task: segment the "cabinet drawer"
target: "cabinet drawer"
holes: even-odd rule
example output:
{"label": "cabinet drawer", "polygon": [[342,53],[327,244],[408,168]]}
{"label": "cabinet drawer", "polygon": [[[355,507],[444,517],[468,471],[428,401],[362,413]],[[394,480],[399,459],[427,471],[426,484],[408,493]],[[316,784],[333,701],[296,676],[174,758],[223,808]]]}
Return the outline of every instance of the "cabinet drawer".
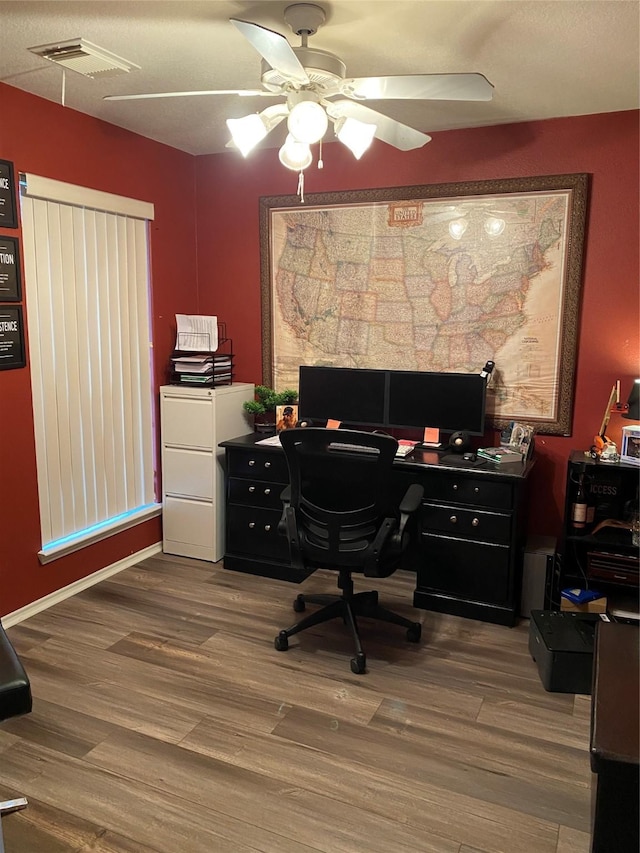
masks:
{"label": "cabinet drawer", "polygon": [[469,504],[488,508],[511,509],[513,502],[512,487],[510,483],[504,482],[498,482],[480,477],[471,477],[465,474],[427,472],[424,478],[425,492],[430,498],[437,502]]}
{"label": "cabinet drawer", "polygon": [[212,448],[214,444],[213,409],[213,398],[208,396],[200,398],[173,396],[164,396],[162,400],[162,439],[165,444],[193,447]]}
{"label": "cabinet drawer", "polygon": [[214,551],[215,522],[212,502],[185,499],[177,497],[167,497],[164,502],[163,509],[163,538],[172,542],[204,548]]}
{"label": "cabinet drawer", "polygon": [[228,474],[232,477],[243,477],[256,478],[285,484],[289,482],[288,468],[283,452],[267,453],[230,450],[228,454]]}
{"label": "cabinet drawer", "polygon": [[281,510],[282,506],[280,495],[287,484],[261,480],[239,478],[231,477],[229,481],[229,487],[228,498],[230,503],[277,509]]}
{"label": "cabinet drawer", "polygon": [[461,538],[492,542],[508,545],[510,540],[511,515],[463,508],[459,506],[447,506],[424,503],[420,513],[420,520],[421,528],[424,533],[435,532]]}
{"label": "cabinet drawer", "polygon": [[165,447],[163,451],[163,486],[165,494],[182,495],[204,498],[213,499],[214,458],[213,451],[199,450],[184,448]]}
{"label": "cabinet drawer", "polygon": [[289,551],[287,538],[279,534],[277,528],[282,513],[276,510],[253,507],[240,506],[231,504],[227,508],[227,551],[233,554],[244,554],[268,560],[274,559],[289,562]]}
{"label": "cabinet drawer", "polygon": [[417,588],[426,591],[436,591],[463,599],[504,605],[509,603],[512,592],[510,588],[509,551],[507,546],[457,540],[449,537],[422,534],[423,562],[417,573]]}

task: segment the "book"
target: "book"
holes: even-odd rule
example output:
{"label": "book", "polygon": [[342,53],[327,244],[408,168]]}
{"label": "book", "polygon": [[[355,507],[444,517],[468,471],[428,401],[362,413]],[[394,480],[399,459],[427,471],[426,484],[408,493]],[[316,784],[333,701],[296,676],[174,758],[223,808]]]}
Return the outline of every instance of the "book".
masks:
{"label": "book", "polygon": [[523,461],[523,455],[520,451],[509,447],[502,446],[496,447],[479,448],[476,452],[477,456],[497,463],[504,462]]}

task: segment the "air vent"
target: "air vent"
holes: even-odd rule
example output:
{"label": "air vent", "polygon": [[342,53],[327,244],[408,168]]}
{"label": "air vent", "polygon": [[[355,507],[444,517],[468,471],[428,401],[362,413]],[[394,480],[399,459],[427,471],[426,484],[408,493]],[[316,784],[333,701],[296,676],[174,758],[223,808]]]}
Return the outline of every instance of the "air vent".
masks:
{"label": "air vent", "polygon": [[28,48],[31,52],[71,70],[92,78],[98,76],[113,76],[135,70],[141,70],[139,66],[89,42],[81,38],[68,41],[38,46]]}

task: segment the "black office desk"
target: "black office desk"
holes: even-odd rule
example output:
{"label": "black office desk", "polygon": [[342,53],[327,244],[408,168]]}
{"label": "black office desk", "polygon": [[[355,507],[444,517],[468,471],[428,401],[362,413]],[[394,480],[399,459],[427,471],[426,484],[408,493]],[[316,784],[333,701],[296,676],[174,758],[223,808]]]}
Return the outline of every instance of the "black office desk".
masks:
{"label": "black office desk", "polygon": [[[489,461],[465,462],[460,455],[417,450],[409,457],[395,459],[394,470],[399,492],[412,482],[420,482],[425,491],[422,508],[404,567],[416,572],[415,606],[506,625],[514,625],[518,618],[525,537],[526,493],[527,479],[533,463],[502,463],[498,466]],[[265,436],[251,434],[220,443],[226,453],[226,539],[224,568],[295,582],[306,579],[289,566],[287,541],[277,533],[281,511],[280,493],[289,482],[286,461],[280,447],[256,444]]]}

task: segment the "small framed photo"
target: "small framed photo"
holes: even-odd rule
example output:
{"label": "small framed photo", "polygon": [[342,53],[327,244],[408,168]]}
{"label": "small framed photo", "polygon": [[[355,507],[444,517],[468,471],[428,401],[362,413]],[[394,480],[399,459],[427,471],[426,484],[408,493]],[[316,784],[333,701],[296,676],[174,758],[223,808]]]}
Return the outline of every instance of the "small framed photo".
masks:
{"label": "small framed photo", "polygon": [[622,444],[620,457],[622,461],[640,466],[640,425],[631,425],[622,427]]}
{"label": "small framed photo", "polygon": [[20,263],[19,248],[18,238],[0,235],[0,302],[19,302],[21,298]]}
{"label": "small framed photo", "polygon": [[287,429],[291,429],[296,427],[298,422],[298,406],[290,404],[276,406],[276,429],[277,433]]}

